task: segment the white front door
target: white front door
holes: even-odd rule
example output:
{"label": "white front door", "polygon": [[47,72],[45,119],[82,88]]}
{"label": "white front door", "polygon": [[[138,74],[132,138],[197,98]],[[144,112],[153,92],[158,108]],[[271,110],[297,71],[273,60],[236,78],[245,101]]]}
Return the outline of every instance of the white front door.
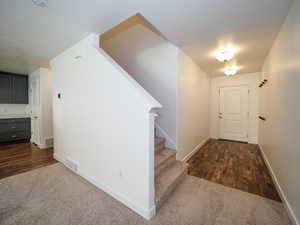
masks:
{"label": "white front door", "polygon": [[224,87],[220,88],[219,93],[219,137],[222,139],[232,140],[239,141],[248,142],[248,87],[244,85],[242,86],[238,86]]}
{"label": "white front door", "polygon": [[40,111],[40,107],[39,88],[39,78],[36,76],[32,76],[30,82],[30,96],[31,116],[31,130],[32,128],[31,142],[36,144],[40,144],[39,139],[40,134],[39,136],[40,131],[39,127],[40,117],[39,119]]}

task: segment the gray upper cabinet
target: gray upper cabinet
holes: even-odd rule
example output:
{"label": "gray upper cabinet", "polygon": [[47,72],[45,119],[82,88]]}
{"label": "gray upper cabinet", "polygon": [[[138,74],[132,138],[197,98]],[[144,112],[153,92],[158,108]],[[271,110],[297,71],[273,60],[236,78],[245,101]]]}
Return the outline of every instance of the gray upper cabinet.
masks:
{"label": "gray upper cabinet", "polygon": [[24,75],[13,74],[4,72],[0,72],[0,104],[28,104],[28,76]]}
{"label": "gray upper cabinet", "polygon": [[18,75],[16,75],[12,77],[12,102],[15,104],[28,104],[28,76]]}
{"label": "gray upper cabinet", "polygon": [[1,103],[3,104],[10,103],[11,95],[11,80],[10,76],[3,74],[0,73],[0,105]]}

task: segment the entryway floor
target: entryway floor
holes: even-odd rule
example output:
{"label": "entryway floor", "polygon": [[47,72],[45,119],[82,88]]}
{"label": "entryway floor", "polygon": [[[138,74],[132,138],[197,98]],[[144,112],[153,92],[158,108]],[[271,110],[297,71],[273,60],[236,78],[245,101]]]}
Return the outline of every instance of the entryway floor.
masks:
{"label": "entryway floor", "polygon": [[46,166],[51,165],[58,162],[53,158],[53,148],[47,149],[39,149],[35,144],[29,143],[23,143],[0,145],[0,179],[11,176],[38,168]]}
{"label": "entryway floor", "polygon": [[188,161],[189,167],[188,171],[190,175],[205,179],[217,183],[233,188],[239,189],[244,191],[277,201],[281,202],[281,200],[276,189],[269,172],[265,164],[259,149],[258,145],[220,140],[212,139],[207,143]]}

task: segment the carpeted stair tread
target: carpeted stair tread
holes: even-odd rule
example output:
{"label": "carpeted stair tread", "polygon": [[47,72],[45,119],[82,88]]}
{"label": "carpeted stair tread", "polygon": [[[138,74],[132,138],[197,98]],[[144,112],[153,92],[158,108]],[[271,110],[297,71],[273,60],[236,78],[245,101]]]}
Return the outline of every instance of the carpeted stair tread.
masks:
{"label": "carpeted stair tread", "polygon": [[175,155],[176,155],[176,150],[169,149],[165,149],[161,151],[155,153],[155,168],[159,167],[162,163],[163,163],[169,158]]}
{"label": "carpeted stair tread", "polygon": [[170,167],[161,172],[159,176],[156,177],[155,184],[155,190],[156,194],[155,197],[156,207],[158,210],[162,204],[168,197],[170,193],[171,193],[187,174],[187,166],[184,162],[175,161]]}
{"label": "carpeted stair tread", "polygon": [[176,161],[176,150],[168,149],[163,149],[165,150],[156,151],[155,154],[155,174],[156,176],[160,174],[160,172],[167,168],[168,167],[173,163]]}
{"label": "carpeted stair tread", "polygon": [[155,143],[156,145],[161,144],[165,142],[165,138],[163,137],[157,137],[159,136],[155,137]]}
{"label": "carpeted stair tread", "polygon": [[164,149],[165,145],[165,138],[161,137],[155,137],[155,150],[158,151]]}

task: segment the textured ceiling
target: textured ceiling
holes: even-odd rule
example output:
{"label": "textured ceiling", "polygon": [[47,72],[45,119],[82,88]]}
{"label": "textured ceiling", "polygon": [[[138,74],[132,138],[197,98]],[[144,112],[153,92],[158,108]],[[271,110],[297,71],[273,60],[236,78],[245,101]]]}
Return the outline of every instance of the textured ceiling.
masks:
{"label": "textured ceiling", "polygon": [[87,35],[92,32],[101,34],[127,18],[137,13],[141,13],[146,19],[170,41],[181,48],[188,54],[207,72],[212,75],[221,75],[225,64],[215,60],[212,54],[219,46],[232,44],[240,50],[232,62],[241,67],[240,72],[256,72],[260,70],[264,60],[287,14],[291,0],[205,0],[190,0],[186,1],[178,0],[101,0],[78,1],[70,0],[48,0],[48,6],[43,9],[32,4],[31,0],[1,0],[0,5],[0,70],[7,70],[13,72],[27,72],[39,66],[48,66],[49,60]]}

